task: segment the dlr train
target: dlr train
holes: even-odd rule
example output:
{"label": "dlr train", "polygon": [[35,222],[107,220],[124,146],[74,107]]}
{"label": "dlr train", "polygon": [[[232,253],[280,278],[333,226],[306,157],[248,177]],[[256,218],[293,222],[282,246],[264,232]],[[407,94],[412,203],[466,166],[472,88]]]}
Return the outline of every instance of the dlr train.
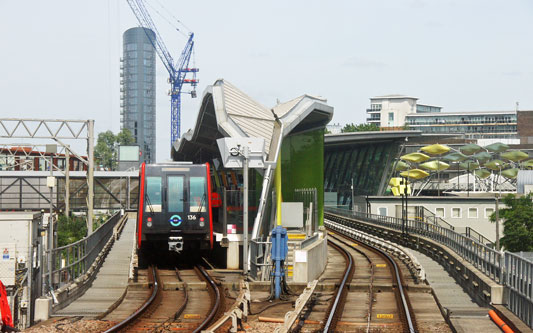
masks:
{"label": "dlr train", "polygon": [[140,169],[139,186],[139,202],[137,218],[137,243],[139,251],[145,251],[153,249],[166,249],[178,252],[196,249],[213,249],[213,241],[212,184],[210,177],[210,164],[194,164],[187,162],[170,162],[161,164],[142,164]]}

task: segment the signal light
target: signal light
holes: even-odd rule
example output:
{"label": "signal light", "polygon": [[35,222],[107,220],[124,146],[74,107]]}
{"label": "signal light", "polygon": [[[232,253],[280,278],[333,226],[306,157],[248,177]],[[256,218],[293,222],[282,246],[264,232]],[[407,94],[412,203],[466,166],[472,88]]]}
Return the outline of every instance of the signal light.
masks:
{"label": "signal light", "polygon": [[202,222],[204,222],[204,217],[200,217],[199,221]]}

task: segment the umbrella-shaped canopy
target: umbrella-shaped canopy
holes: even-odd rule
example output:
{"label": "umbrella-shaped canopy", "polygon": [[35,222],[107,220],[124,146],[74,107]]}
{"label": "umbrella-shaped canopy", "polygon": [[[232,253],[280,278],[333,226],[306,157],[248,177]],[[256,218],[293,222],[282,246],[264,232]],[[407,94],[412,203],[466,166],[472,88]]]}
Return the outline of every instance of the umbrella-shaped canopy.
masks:
{"label": "umbrella-shaped canopy", "polygon": [[412,179],[421,179],[426,177],[429,176],[429,173],[425,172],[424,170],[416,169],[412,169],[410,170],[404,171],[399,174],[403,177],[404,177]]}
{"label": "umbrella-shaped canopy", "polygon": [[433,171],[440,171],[448,169],[450,167],[447,163],[435,160],[431,161],[429,161],[422,164],[420,164],[420,168]]}
{"label": "umbrella-shaped canopy", "polygon": [[491,172],[485,169],[478,169],[474,171],[474,174],[480,178],[484,179],[490,176]]}
{"label": "umbrella-shaped canopy", "polygon": [[463,162],[459,164],[459,166],[461,169],[471,171],[476,169],[479,168],[479,163],[476,162],[472,160],[466,160],[468,161],[463,161]]}
{"label": "umbrella-shaped canopy", "polygon": [[454,152],[449,154],[448,154],[443,157],[442,156],[442,160],[449,162],[459,162],[463,161],[468,158],[468,157],[460,152]]}
{"label": "umbrella-shaped canopy", "polygon": [[406,163],[402,161],[398,161],[396,164],[395,169],[395,171],[403,171],[408,170],[410,166]]}
{"label": "umbrella-shaped canopy", "polygon": [[468,144],[459,148],[459,149],[462,153],[466,155],[470,155],[474,154],[480,150],[481,148],[479,145],[475,144]]}
{"label": "umbrella-shaped canopy", "polygon": [[486,149],[489,151],[497,153],[500,153],[507,150],[509,147],[509,146],[500,142],[498,142],[485,146],[485,150]]}
{"label": "umbrella-shaped canopy", "polygon": [[[394,177],[390,179],[389,184],[392,187],[403,185],[404,185],[405,179],[400,177]],[[407,181],[407,185],[408,184],[411,182]]]}
{"label": "umbrella-shaped canopy", "polygon": [[510,168],[512,169],[507,169],[501,172],[501,175],[509,179],[514,179],[517,177],[519,169],[515,168]]}
{"label": "umbrella-shaped canopy", "polygon": [[417,163],[420,163],[425,161],[429,159],[430,158],[429,156],[422,153],[416,152],[414,153],[412,153],[401,156],[400,159],[406,161]]}
{"label": "umbrella-shaped canopy", "polygon": [[450,151],[450,149],[448,146],[439,144],[432,144],[434,145],[425,146],[421,148],[422,151],[428,154],[433,155],[441,155]]}
{"label": "umbrella-shaped canopy", "polygon": [[500,156],[505,159],[515,162],[518,162],[526,159],[530,156],[528,154],[521,151],[507,151],[509,152],[502,153]]}
{"label": "umbrella-shaped canopy", "polygon": [[533,168],[533,159],[526,161],[522,163],[522,166],[525,168],[529,169]]}
{"label": "umbrella-shaped canopy", "polygon": [[485,167],[495,171],[502,169],[506,164],[506,163],[500,160],[496,159],[485,163]]}
{"label": "umbrella-shaped canopy", "polygon": [[492,158],[491,154],[487,153],[489,152],[479,152],[473,155],[472,158],[476,160],[482,164],[486,162]]}

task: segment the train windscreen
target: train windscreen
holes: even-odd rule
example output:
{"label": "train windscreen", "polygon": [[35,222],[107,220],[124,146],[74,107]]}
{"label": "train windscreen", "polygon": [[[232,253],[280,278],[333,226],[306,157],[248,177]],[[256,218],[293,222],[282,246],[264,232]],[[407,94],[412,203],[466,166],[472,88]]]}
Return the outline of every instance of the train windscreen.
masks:
{"label": "train windscreen", "polygon": [[206,184],[206,177],[190,177],[190,212],[206,212],[207,210],[206,205],[207,207]]}

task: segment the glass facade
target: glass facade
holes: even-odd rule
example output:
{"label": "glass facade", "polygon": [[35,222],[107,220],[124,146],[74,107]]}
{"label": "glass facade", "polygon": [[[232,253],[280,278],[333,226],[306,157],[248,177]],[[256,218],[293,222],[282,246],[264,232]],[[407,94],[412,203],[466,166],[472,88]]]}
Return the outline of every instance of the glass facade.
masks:
{"label": "glass facade", "polygon": [[155,163],[156,152],[155,99],[155,50],[150,41],[150,37],[155,41],[155,36],[154,32],[148,29],[138,27],[127,30],[123,36],[123,63],[122,75],[124,79],[122,83],[122,96],[121,127],[129,129],[133,135],[136,143],[140,146],[141,154],[141,160],[150,163]]}
{"label": "glass facade", "polygon": [[451,133],[465,133],[468,137],[475,138],[513,138],[517,137],[517,117],[516,113],[508,112],[503,113],[488,113],[482,114],[478,113],[472,114],[449,114],[421,115],[407,115],[406,122],[410,129],[417,130],[427,133],[436,133],[440,134]]}
{"label": "glass facade", "polygon": [[394,158],[398,150],[398,143],[389,142],[372,143],[361,145],[331,146],[326,147],[324,163],[324,192],[337,192],[337,205],[351,205],[351,198],[352,192],[351,188],[353,180],[354,195],[358,196],[365,195],[383,195],[379,191],[386,173],[390,170],[390,165]]}
{"label": "glass facade", "polygon": [[283,139],[281,150],[282,178],[283,185],[282,190],[283,202],[290,202],[294,200],[295,190],[305,188],[317,188],[318,224],[323,226],[324,180],[324,129],[317,130],[291,135]]}

